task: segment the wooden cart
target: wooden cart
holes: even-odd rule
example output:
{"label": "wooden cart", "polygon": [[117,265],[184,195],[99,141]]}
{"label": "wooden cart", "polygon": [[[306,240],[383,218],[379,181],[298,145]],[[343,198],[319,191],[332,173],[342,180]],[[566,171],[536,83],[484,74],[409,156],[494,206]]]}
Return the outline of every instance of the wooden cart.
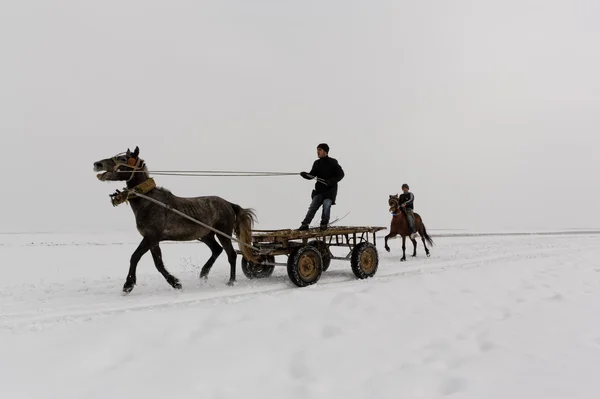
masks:
{"label": "wooden cart", "polygon": [[[257,264],[250,262],[242,256],[241,264],[244,275],[249,279],[266,278],[271,276],[276,266],[285,266],[290,280],[299,287],[303,287],[314,284],[320,279],[322,273],[328,269],[332,259],[343,260],[349,260],[353,273],[357,278],[362,279],[374,276],[377,272],[379,260],[376,244],[376,232],[387,229],[384,227],[331,227],[325,230],[313,229],[302,231],[288,229],[282,230],[253,230],[253,246],[260,250],[259,255],[261,262]],[[333,256],[330,250],[332,246],[349,248],[350,252],[344,257]],[[279,255],[284,255],[288,257],[286,263],[277,263],[274,257]]]}

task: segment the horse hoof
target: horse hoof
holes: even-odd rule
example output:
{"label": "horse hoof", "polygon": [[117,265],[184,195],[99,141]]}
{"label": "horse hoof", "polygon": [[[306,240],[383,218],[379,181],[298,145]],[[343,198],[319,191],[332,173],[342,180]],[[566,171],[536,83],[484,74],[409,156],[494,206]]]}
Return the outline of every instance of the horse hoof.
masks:
{"label": "horse hoof", "polygon": [[388,252],[390,252],[390,248],[389,247],[385,247],[385,250]]}
{"label": "horse hoof", "polygon": [[430,253],[427,253],[427,257],[430,257]]}
{"label": "horse hoof", "polygon": [[227,282],[227,286],[234,286],[236,283],[236,281],[234,280],[230,280]]}
{"label": "horse hoof", "polygon": [[133,285],[125,285],[122,291],[123,295],[128,295],[133,289]]}
{"label": "horse hoof", "polygon": [[171,275],[169,275],[166,279],[169,284],[175,289],[181,289],[182,287],[182,286],[179,280],[175,277]]}
{"label": "horse hoof", "polygon": [[406,261],[406,258],[401,258],[400,261],[402,262]]}

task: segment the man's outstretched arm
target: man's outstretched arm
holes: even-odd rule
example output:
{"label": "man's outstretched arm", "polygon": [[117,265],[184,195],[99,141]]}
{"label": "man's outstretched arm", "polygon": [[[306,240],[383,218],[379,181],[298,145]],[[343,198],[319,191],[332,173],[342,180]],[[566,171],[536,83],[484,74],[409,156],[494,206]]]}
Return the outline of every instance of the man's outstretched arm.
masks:
{"label": "man's outstretched arm", "polygon": [[300,175],[304,178],[308,180],[310,180],[316,177],[317,169],[317,162],[316,160],[313,164],[311,169],[310,172],[301,172]]}

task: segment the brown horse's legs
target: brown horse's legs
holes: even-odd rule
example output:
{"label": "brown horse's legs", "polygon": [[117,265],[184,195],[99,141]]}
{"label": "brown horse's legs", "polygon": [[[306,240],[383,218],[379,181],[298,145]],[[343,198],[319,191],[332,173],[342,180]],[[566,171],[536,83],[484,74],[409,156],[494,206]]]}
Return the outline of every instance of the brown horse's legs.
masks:
{"label": "brown horse's legs", "polygon": [[427,246],[425,241],[424,234],[421,234],[421,238],[425,249],[426,254],[429,258],[430,255],[430,252]]}
{"label": "brown horse's legs", "polygon": [[218,243],[215,238],[215,233],[211,233],[199,240],[204,243],[208,246],[211,251],[211,256],[202,268],[200,274],[200,278],[206,278],[208,275],[213,265],[216,260],[220,255],[222,253],[223,249]]}
{"label": "brown horse's legs", "polygon": [[166,280],[173,288],[178,289],[182,288],[181,284],[177,278],[169,273],[166,269],[164,263],[162,259],[162,252],[160,247],[158,243],[150,249],[155,265],[156,269],[161,273]]}
{"label": "brown horse's legs", "polygon": [[402,235],[402,245],[403,255],[401,259],[401,261],[406,261],[406,253],[405,255],[406,247],[406,236]]}
{"label": "brown horse's legs", "polygon": [[231,286],[235,284],[236,278],[236,264],[237,254],[234,248],[230,239],[219,235],[218,239],[226,253],[230,264],[230,278],[227,285]]}
{"label": "brown horse's legs", "polygon": [[396,236],[398,234],[390,232],[389,234],[384,237],[384,246],[386,251],[389,252],[390,252],[390,249],[388,245],[388,238],[392,238]]}
{"label": "brown horse's legs", "polygon": [[416,257],[417,255],[417,243],[416,239],[412,238],[411,237],[411,242],[412,240],[414,250],[413,251],[412,257]]}
{"label": "brown horse's legs", "polygon": [[126,281],[123,288],[123,292],[127,293],[131,292],[133,288],[136,283],[136,271],[137,265],[143,255],[148,251],[155,245],[156,245],[156,241],[150,239],[145,236],[139,245],[132,255],[130,261],[130,266]]}

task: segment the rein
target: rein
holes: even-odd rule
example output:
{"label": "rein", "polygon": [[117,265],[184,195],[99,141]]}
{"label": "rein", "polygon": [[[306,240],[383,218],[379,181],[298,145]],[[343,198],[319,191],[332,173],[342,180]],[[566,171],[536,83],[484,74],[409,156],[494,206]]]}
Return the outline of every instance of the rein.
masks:
{"label": "rein", "polygon": [[[157,170],[150,173],[157,175],[186,176],[216,176],[247,177],[274,176],[286,176],[297,175],[300,173],[280,172],[256,171],[231,171],[213,170],[215,171],[207,170]],[[136,173],[142,172],[141,170],[133,172]]]}
{"label": "rein", "polygon": [[[284,176],[301,175],[301,173],[295,172],[252,171],[235,171],[213,170],[157,170],[150,172],[142,159],[138,158],[129,157],[126,163],[119,161],[118,157],[128,153],[120,153],[110,158],[115,164],[110,172],[125,172],[119,169],[125,167],[131,169],[131,176],[126,181],[128,182],[132,180],[136,173],[147,173],[155,175],[172,176],[214,177],[269,177]],[[328,185],[324,179],[314,176],[309,176],[323,184]]]}
{"label": "rein", "polygon": [[260,254],[263,254],[263,250],[253,246],[254,245],[247,244],[221,231],[191,217],[167,204],[161,202],[142,193],[138,193],[140,197],[144,198],[160,206],[172,211],[185,218],[210,230],[229,239],[256,251]]}
{"label": "rein", "polygon": [[[272,177],[285,176],[300,175],[296,172],[279,172],[257,171],[244,171],[200,170],[158,170],[156,171],[147,172],[154,175],[173,176],[211,177]],[[323,184],[327,185],[326,181],[321,178],[312,176],[312,178]],[[136,173],[146,172],[146,170],[133,170],[131,174]],[[121,163],[121,165],[130,166],[123,164]]]}
{"label": "rein", "polygon": [[219,234],[250,248],[260,253],[262,253],[260,249],[240,241],[235,238],[224,233],[183,213],[169,205],[163,203],[145,195],[157,187],[153,178],[148,178],[147,180],[130,189],[125,188],[123,191],[118,190],[114,193],[109,195],[110,196],[112,205],[116,207],[121,204],[127,202],[132,198],[139,197],[146,199],[152,202],[176,213],[183,217],[196,223],[218,234]]}
{"label": "rein", "polygon": [[[125,188],[121,191],[117,189],[114,194],[108,194],[114,207],[126,202],[133,198],[140,197],[148,200],[158,205],[176,213],[183,217],[233,241],[250,248],[260,254],[264,253],[261,249],[245,243],[189,216],[182,212],[149,196],[145,195],[157,187],[153,178],[149,177],[148,179],[132,188],[131,189]],[[154,171],[153,174],[160,175],[185,176],[246,176],[250,177],[261,176],[282,176],[297,175],[300,173],[272,172],[251,172],[229,171]],[[143,160],[139,158],[128,157],[127,163],[120,162],[118,157],[127,153],[120,153],[111,158],[115,164],[110,172],[124,172],[119,169],[124,166],[131,169],[131,176],[125,181],[130,182],[137,172],[150,173],[147,169]],[[311,177],[324,184],[328,184],[323,179],[313,176]]]}

